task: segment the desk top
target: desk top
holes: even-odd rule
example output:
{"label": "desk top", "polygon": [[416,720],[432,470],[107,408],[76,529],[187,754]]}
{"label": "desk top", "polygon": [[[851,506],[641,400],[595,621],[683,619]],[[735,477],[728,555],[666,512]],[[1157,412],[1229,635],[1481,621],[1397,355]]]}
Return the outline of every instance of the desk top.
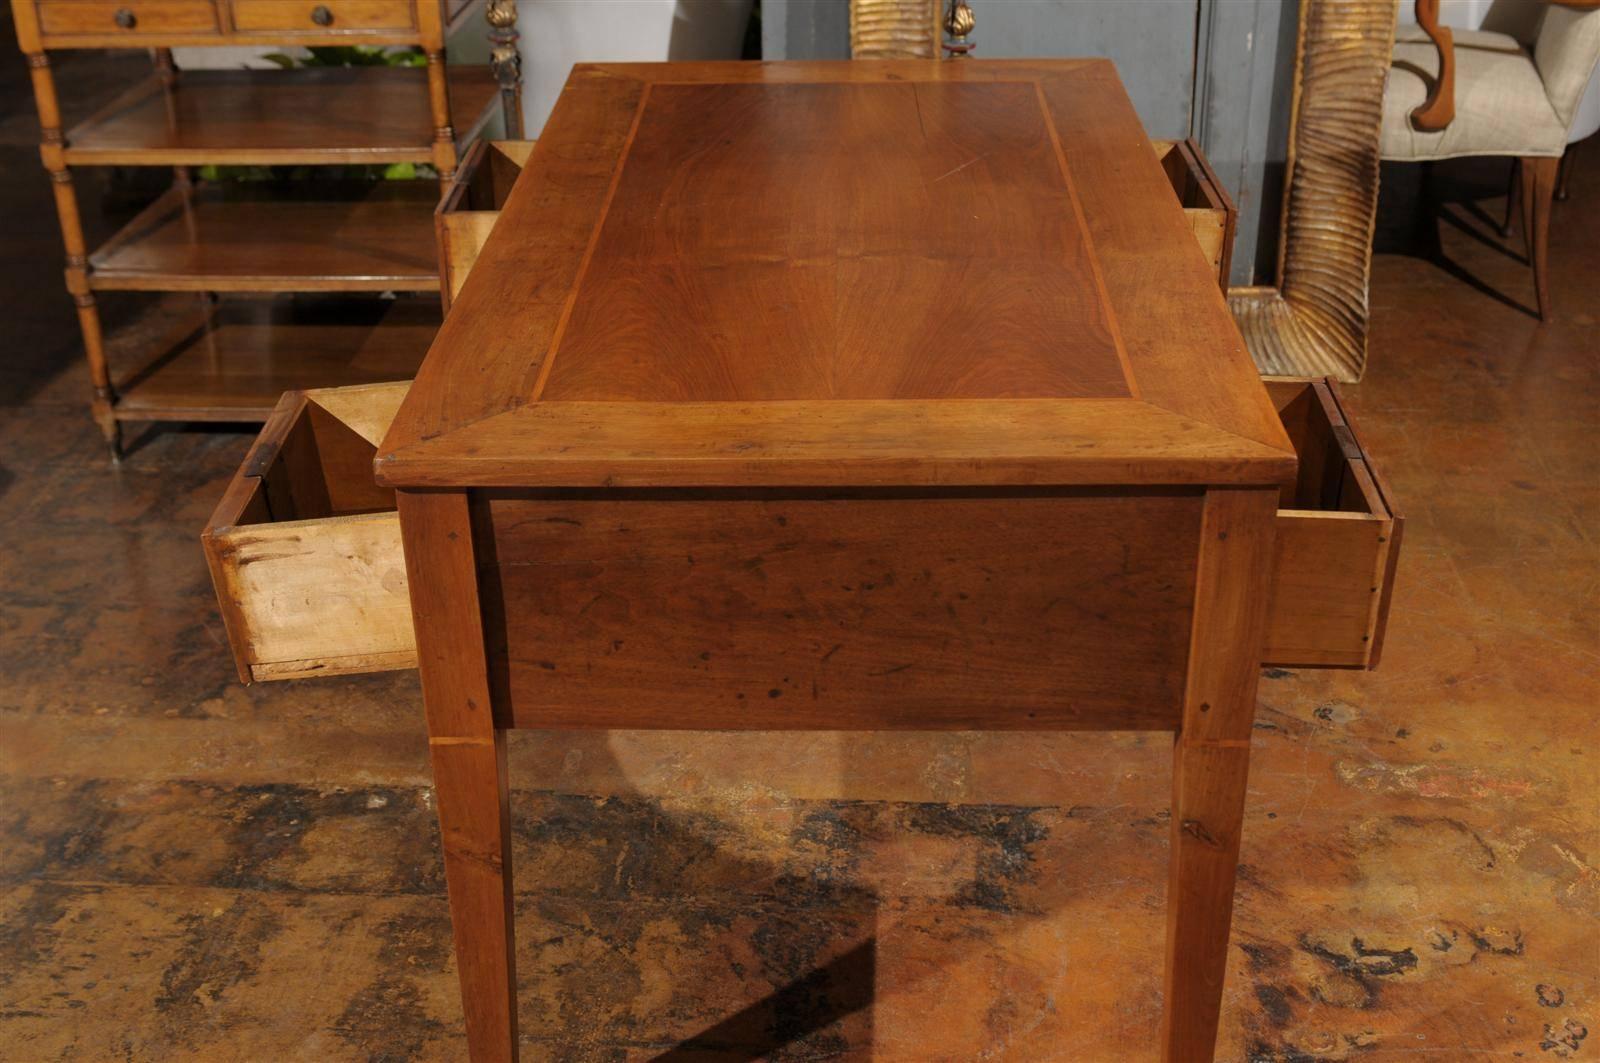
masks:
{"label": "desk top", "polygon": [[1277,483],[1292,475],[1293,451],[1114,69],[1107,61],[962,61],[675,63],[577,66],[379,454],[379,481],[409,486],[744,486]]}

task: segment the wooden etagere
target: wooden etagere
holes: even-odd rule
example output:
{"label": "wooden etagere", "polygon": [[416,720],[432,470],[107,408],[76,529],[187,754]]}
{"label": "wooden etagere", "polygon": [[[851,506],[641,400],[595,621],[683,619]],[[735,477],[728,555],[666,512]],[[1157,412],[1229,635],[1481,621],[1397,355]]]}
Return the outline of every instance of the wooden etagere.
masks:
{"label": "wooden etagere", "polygon": [[[196,181],[194,166],[430,164],[448,188],[464,150],[500,109],[511,136],[520,135],[520,77],[512,0],[11,0],[20,46],[28,58],[42,132],[41,158],[52,180],[66,253],[66,286],[76,305],[93,389],[92,411],[115,457],[120,456],[122,422],[160,420],[264,420],[283,390],[407,378],[420,364],[439,320],[433,213],[441,188],[432,181],[265,183]],[[426,66],[179,71],[170,49],[194,45],[298,47],[341,45],[420,46]],[[51,51],[110,46],[152,49],[152,73],[70,130],[63,130]],[[99,247],[88,247],[74,186],[74,166],[171,166],[174,185]],[[102,291],[199,292],[193,312],[130,337],[103,335],[95,294]],[[490,67],[447,66],[445,40],[478,10],[486,10],[492,48]],[[360,302],[333,307],[330,293],[368,293]]]}

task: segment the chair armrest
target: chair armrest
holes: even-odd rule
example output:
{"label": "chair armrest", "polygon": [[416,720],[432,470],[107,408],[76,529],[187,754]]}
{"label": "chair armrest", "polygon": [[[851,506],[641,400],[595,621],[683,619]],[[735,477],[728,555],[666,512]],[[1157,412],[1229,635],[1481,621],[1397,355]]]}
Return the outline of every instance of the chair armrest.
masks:
{"label": "chair armrest", "polygon": [[1445,129],[1454,118],[1454,94],[1455,60],[1452,31],[1439,23],[1440,0],[1416,0],[1415,13],[1417,22],[1435,45],[1439,55],[1439,73],[1428,95],[1422,104],[1411,112],[1410,119],[1416,129],[1427,132],[1435,132]]}

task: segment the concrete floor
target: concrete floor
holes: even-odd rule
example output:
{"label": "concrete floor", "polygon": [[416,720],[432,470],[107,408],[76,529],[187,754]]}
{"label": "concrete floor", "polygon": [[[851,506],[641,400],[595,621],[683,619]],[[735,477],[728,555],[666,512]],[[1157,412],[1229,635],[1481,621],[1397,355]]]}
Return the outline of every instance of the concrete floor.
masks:
{"label": "concrete floor", "polygon": [[[249,438],[244,433],[159,431],[111,469],[83,403],[86,387],[21,71],[8,51],[0,84],[0,211],[6,236],[0,304],[9,342],[0,382],[0,1052],[4,1060],[460,1060],[461,1022],[414,674],[238,686],[196,538]],[[1501,209],[1502,166],[1440,167],[1440,215],[1414,227],[1416,172],[1386,172],[1385,235],[1376,264],[1371,374],[1346,394],[1409,520],[1383,669],[1373,674],[1272,671],[1263,683],[1220,1058],[1233,1061],[1586,1059],[1600,1051],[1600,911],[1595,706],[1600,703],[1596,528],[1600,510],[1600,151],[1591,147],[1553,226],[1555,320],[1541,327],[1530,314],[1531,275],[1485,223]],[[526,1060],[1130,1060],[1152,1058],[1159,1010],[1168,791],[1168,743],[1155,736],[546,734],[513,735],[521,1020]],[[89,84],[115,79],[87,56],[74,69]]]}

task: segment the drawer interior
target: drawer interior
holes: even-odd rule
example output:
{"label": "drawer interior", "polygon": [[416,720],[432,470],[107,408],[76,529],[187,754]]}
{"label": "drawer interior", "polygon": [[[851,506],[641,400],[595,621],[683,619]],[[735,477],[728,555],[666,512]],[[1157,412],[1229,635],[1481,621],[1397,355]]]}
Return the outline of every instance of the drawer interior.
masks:
{"label": "drawer interior", "polygon": [[409,386],[407,382],[287,393],[279,403],[201,536],[240,677],[244,682],[414,667],[415,653],[409,597],[393,491],[374,484],[371,461]]}
{"label": "drawer interior", "polygon": [[1355,433],[1333,382],[1320,380],[1272,380],[1266,385],[1301,462],[1292,493],[1286,489],[1277,518],[1275,560],[1263,663],[1283,666],[1372,668],[1378,663],[1388,613],[1403,524],[1382,481]]}
{"label": "drawer interior", "polygon": [[480,141],[469,150],[436,212],[436,232],[440,262],[441,285],[446,310],[463,285],[534,145],[533,141]]}
{"label": "drawer interior", "polygon": [[1201,250],[1218,276],[1221,287],[1226,291],[1237,212],[1234,204],[1196,143],[1191,138],[1180,141],[1152,141],[1152,145],[1172,186]]}

